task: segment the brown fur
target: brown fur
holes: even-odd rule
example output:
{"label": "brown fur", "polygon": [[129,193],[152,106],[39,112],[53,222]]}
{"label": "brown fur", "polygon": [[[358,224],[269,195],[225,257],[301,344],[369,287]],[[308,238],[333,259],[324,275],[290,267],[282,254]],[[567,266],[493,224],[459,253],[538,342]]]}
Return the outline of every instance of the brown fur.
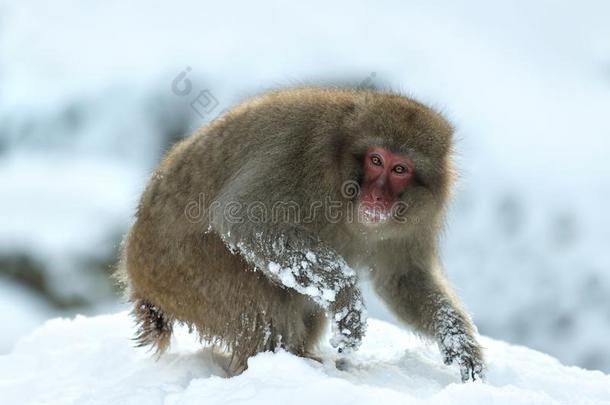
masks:
{"label": "brown fur", "polygon": [[[454,175],[451,165],[452,129],[449,123],[434,111],[410,99],[392,93],[316,88],[304,88],[268,93],[246,101],[174,147],[156,171],[142,196],[135,222],[125,241],[121,269],[140,329],[137,342],[154,345],[160,353],[167,348],[173,320],[191,325],[204,341],[222,344],[233,353],[236,370],[244,369],[249,356],[281,346],[298,355],[311,356],[326,323],[326,312],[333,313],[360,299],[353,279],[327,267],[341,257],[353,268],[369,268],[378,291],[398,316],[426,335],[442,340],[440,323],[434,320],[446,307],[455,311],[457,330],[472,338],[473,327],[446,283],[438,260],[437,239]],[[318,212],[307,222],[293,218],[281,223],[231,223],[220,214],[204,215],[195,222],[184,213],[204,192],[203,213],[209,214],[212,200],[225,208],[230,201],[260,202],[269,207],[279,201],[293,201],[303,208],[326,198],[346,202],[350,199],[340,192],[346,180],[360,181],[362,156],[369,145],[379,145],[409,156],[414,162],[417,182],[400,198],[409,204],[407,223],[391,223],[376,230],[354,223],[333,223]],[[312,249],[322,257],[328,257],[327,265],[317,264],[318,284],[303,275],[299,285],[335,288],[340,294],[328,309],[281,283],[266,271],[266,263],[284,259],[269,248],[279,238],[292,255]],[[473,363],[483,362],[479,347],[464,348]],[[358,339],[365,333],[352,326]],[[246,246],[233,252],[228,245]],[[349,204],[340,209],[346,215]]]}

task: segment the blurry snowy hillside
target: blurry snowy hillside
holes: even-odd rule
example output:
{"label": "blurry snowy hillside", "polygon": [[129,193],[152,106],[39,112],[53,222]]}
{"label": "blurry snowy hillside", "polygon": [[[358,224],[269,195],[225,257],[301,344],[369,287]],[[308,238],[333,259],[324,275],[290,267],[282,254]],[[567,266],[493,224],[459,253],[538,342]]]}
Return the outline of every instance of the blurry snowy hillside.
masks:
{"label": "blurry snowy hillside", "polygon": [[[307,83],[367,86],[399,90],[444,111],[458,128],[458,165],[462,173],[444,239],[444,258],[448,273],[483,334],[548,352],[566,364],[610,372],[610,210],[610,23],[610,2],[526,1],[505,2],[466,1],[300,2],[289,6],[269,1],[240,3],[180,1],[6,1],[0,0],[0,324],[0,353],[9,352],[16,341],[46,319],[57,315],[92,314],[112,311],[121,305],[107,277],[149,172],[171,144],[248,95],[279,86]],[[384,317],[374,306],[371,315]],[[256,363],[266,368],[264,355]]]}

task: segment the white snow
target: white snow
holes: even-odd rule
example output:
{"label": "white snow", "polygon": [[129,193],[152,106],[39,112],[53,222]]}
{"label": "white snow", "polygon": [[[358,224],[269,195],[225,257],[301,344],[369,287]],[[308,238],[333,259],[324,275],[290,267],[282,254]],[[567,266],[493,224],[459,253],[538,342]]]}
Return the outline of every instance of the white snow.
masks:
{"label": "white snow", "polygon": [[406,403],[425,404],[601,404],[610,402],[610,376],[598,372],[563,366],[556,359],[538,352],[487,338],[482,339],[489,363],[488,382],[460,384],[457,368],[444,366],[436,347],[425,343],[410,333],[379,320],[369,320],[368,334],[359,352],[351,356],[346,370],[340,371],[335,368],[330,347],[322,347],[324,363],[299,358],[285,352],[260,354],[249,360],[249,368],[241,375],[228,379],[223,367],[225,359],[220,352],[201,347],[185,329],[178,329],[169,353],[156,362],[144,349],[132,348],[133,325],[126,312],[88,318],[79,316],[74,319],[54,319],[19,341],[11,353],[0,357],[0,404],[149,404],[179,405],[194,404],[270,404],[277,403],[304,404],[321,403],[358,404]]}
{"label": "white snow", "polygon": [[9,351],[17,340],[22,336],[31,332],[39,326],[47,319],[54,316],[54,312],[49,309],[45,302],[33,293],[14,283],[6,282],[0,279],[0,325],[6,325],[11,327],[3,327],[0,336],[0,353],[5,353]]}

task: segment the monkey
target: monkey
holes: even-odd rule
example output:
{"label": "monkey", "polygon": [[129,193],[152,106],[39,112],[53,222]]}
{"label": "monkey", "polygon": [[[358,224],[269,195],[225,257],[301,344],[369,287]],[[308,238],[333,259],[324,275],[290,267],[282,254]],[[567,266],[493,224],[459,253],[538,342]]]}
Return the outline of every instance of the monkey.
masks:
{"label": "monkey", "polygon": [[187,324],[203,343],[223,346],[231,356],[231,369],[236,375],[247,368],[247,359],[261,352],[282,349],[301,357],[318,359],[316,352],[330,322],[330,344],[344,357],[358,349],[366,332],[366,309],[358,282],[367,278],[388,308],[423,337],[436,341],[445,364],[458,364],[463,382],[484,379],[485,362],[475,326],[446,279],[439,257],[438,239],[445,221],[445,212],[456,176],[452,161],[454,128],[444,116],[419,102],[391,91],[320,87],[299,87],[267,92],[243,101],[174,146],[159,165],[142,194],[133,223],[124,240],[118,274],[124,284],[138,327],[135,339],[139,346],[150,346],[159,356],[169,347],[174,323]]}

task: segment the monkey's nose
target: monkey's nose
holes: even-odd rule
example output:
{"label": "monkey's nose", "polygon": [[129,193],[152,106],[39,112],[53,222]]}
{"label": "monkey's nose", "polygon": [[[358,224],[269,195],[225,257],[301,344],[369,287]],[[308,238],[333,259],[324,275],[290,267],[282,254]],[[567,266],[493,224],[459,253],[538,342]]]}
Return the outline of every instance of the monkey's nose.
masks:
{"label": "monkey's nose", "polygon": [[382,200],[383,199],[382,192],[379,188],[375,187],[371,192],[371,196],[373,200],[377,202]]}

